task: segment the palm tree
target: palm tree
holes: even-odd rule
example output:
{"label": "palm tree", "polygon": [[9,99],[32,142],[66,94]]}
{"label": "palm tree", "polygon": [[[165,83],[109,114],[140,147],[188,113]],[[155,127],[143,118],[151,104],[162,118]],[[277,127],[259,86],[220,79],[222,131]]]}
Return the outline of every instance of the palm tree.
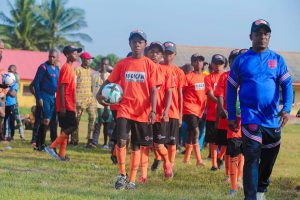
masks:
{"label": "palm tree", "polygon": [[89,42],[93,40],[91,38],[88,34],[77,32],[82,28],[87,27],[87,24],[84,18],[85,14],[84,10],[77,8],[64,8],[68,0],[44,0],[40,7],[40,14],[43,19],[43,25],[47,28],[49,36],[48,39],[48,44],[47,48],[61,47],[67,44],[73,44],[79,46],[84,46],[80,42],[80,40]]}
{"label": "palm tree", "polygon": [[1,10],[0,15],[0,38],[6,43],[8,47],[12,48],[34,50],[38,50],[39,48],[38,46],[43,42],[39,40],[45,34],[41,27],[41,18],[35,14],[36,7],[35,4],[35,0],[16,0],[14,6],[9,0],[8,2],[10,9],[10,13],[11,17],[6,16]]}

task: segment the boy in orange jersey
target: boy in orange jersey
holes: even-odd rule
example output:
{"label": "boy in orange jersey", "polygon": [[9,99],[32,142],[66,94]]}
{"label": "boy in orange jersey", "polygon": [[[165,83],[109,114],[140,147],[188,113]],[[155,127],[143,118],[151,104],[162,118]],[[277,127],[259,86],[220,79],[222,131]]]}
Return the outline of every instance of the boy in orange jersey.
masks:
{"label": "boy in orange jersey", "polygon": [[[45,147],[45,151],[51,156],[56,159],[67,161],[70,160],[65,156],[66,146],[67,148],[68,137],[71,133],[77,129],[78,125],[76,118],[76,94],[75,73],[74,69],[72,65],[77,59],[78,54],[83,50],[80,48],[76,48],[72,46],[66,46],[63,50],[64,55],[67,57],[67,62],[62,66],[59,77],[58,81],[58,85],[56,95],[56,110],[59,114],[59,124],[61,128],[61,134],[49,147]],[[60,146],[59,154],[58,156],[54,150],[58,146]]]}
{"label": "boy in orange jersey", "polygon": [[204,163],[201,157],[199,144],[198,139],[199,141],[199,123],[204,111],[206,103],[206,99],[204,79],[205,77],[202,71],[204,61],[204,57],[198,54],[194,54],[192,57],[192,62],[196,62],[200,64],[194,65],[194,71],[190,72],[191,73],[186,74],[186,83],[183,89],[183,121],[187,123],[188,126],[187,131],[186,149],[185,150],[184,163],[188,163],[189,161],[192,150],[194,150],[197,162],[196,165],[199,166],[203,166]]}
{"label": "boy in orange jersey", "polygon": [[[214,95],[214,92],[216,88],[216,86],[221,75],[224,71],[224,67],[226,62],[226,58],[222,55],[218,54],[214,54],[216,55],[213,55],[211,63],[213,71],[212,73],[205,77],[205,91],[208,98],[207,105],[206,127],[206,136],[207,140],[210,144],[211,158],[212,165],[211,170],[215,172],[218,168],[217,159],[217,151],[218,147],[216,143],[217,130],[215,128],[216,115],[217,103],[217,99]],[[224,147],[221,151],[221,153],[226,151],[226,147],[224,150]]]}
{"label": "boy in orange jersey", "polygon": [[[156,106],[157,86],[160,85],[157,70],[157,65],[143,55],[147,42],[146,34],[142,31],[138,30],[130,33],[129,42],[132,52],[132,56],[126,58],[121,60],[116,64],[114,69],[108,78],[100,88],[97,94],[99,103],[106,105],[104,97],[101,95],[103,87],[109,83],[118,83],[122,88],[124,93],[117,112],[117,140],[116,151],[119,168],[119,174],[115,186],[116,189],[130,189],[132,190],[136,188],[135,181],[138,168],[140,163],[141,155],[140,147],[143,148],[152,145],[153,140],[152,131],[152,125],[155,121],[156,117]],[[125,168],[126,158],[126,144],[128,137],[129,130],[131,130],[131,145],[130,168],[130,172],[129,183]]]}
{"label": "boy in orange jersey", "polygon": [[168,150],[169,159],[173,167],[174,167],[174,163],[176,154],[176,145],[178,144],[179,136],[179,127],[181,126],[182,122],[183,97],[182,90],[183,87],[185,83],[185,76],[183,71],[178,67],[173,64],[173,60],[175,59],[176,55],[176,45],[172,42],[166,42],[163,44],[164,48],[164,61],[163,65],[166,65],[169,69],[171,71],[170,74],[172,73],[173,79],[175,83],[175,87],[172,90],[172,103],[169,112],[169,116],[168,131],[169,135]]}
{"label": "boy in orange jersey", "polygon": [[[226,130],[227,136],[227,151],[225,157],[226,175],[230,177],[230,181],[231,185],[230,195],[235,195],[238,189],[238,185],[242,185],[242,172],[244,163],[244,159],[241,151],[241,147],[242,143],[241,134],[240,114],[241,113],[237,112],[237,117],[239,124],[237,132],[234,132],[228,129],[228,118],[226,108],[226,97],[227,81],[230,71],[226,71],[221,75],[216,88],[215,95],[218,99],[218,111],[217,115],[220,116],[216,118],[220,119],[215,123],[218,124],[218,129],[222,131],[222,130]],[[239,55],[239,51],[240,50],[236,49],[230,52],[229,59],[229,66],[231,66],[235,59]]]}
{"label": "boy in orange jersey", "polygon": [[[160,76],[162,84],[158,89],[157,102],[157,108],[156,121],[153,126],[153,134],[155,159],[150,170],[154,171],[157,169],[160,162],[159,158],[162,158],[164,162],[164,167],[165,177],[169,178],[173,176],[172,166],[169,160],[167,148],[163,145],[168,144],[169,140],[167,129],[168,124],[169,120],[169,111],[172,101],[172,90],[175,86],[175,82],[173,80],[172,73],[168,67],[164,65],[159,64],[163,57],[164,48],[161,43],[157,42],[152,42],[148,48],[147,55],[152,61],[158,65],[158,72]],[[142,166],[143,163],[147,163],[143,158],[141,165],[142,176],[140,180],[143,180],[143,167],[147,170],[147,166],[144,165]]]}

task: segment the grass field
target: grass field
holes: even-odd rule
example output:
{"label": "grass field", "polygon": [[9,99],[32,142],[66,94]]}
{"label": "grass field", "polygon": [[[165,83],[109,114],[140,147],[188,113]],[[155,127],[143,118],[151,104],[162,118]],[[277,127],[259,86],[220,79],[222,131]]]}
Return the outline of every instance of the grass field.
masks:
{"label": "grass field", "polygon": [[[80,129],[82,143],[77,147],[68,147],[67,153],[71,158],[71,162],[61,162],[51,159],[46,153],[33,151],[29,144],[29,140],[23,143],[17,139],[10,144],[4,143],[0,143],[0,147],[3,151],[0,154],[0,199],[26,200],[27,199],[68,199],[72,200],[81,199],[232,199],[227,196],[230,187],[223,182],[224,176],[224,171],[210,172],[210,162],[206,160],[207,165],[203,168],[196,168],[194,164],[190,165],[186,165],[182,164],[183,155],[178,154],[175,167],[175,177],[171,180],[164,180],[162,168],[156,173],[149,172],[149,182],[145,185],[136,185],[139,187],[134,191],[116,191],[114,188],[115,177],[118,172],[117,167],[111,163],[109,151],[100,149],[86,149],[83,147],[85,139],[87,123],[82,121]],[[272,180],[267,197],[269,199],[287,200],[300,199],[300,192],[295,189],[300,183],[300,124],[296,125],[290,125],[284,128],[282,136],[282,144],[280,153],[272,175]],[[241,190],[234,199],[243,199]],[[27,131],[25,135],[28,140],[31,136],[31,132]],[[203,153],[203,157],[207,157],[208,151],[205,149]],[[9,150],[5,147],[9,145],[13,148]],[[150,163],[153,159],[153,154],[151,154]],[[194,157],[192,155],[192,162],[195,163]],[[17,133],[15,138],[19,138]]]}

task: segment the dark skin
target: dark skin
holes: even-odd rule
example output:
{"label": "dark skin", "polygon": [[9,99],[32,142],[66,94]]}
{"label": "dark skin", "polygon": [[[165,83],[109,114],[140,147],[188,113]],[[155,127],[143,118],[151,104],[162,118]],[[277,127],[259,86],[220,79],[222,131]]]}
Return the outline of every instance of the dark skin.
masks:
{"label": "dark skin", "polygon": [[[163,57],[163,53],[159,47],[154,47],[148,50],[148,52],[147,57],[151,59],[154,63],[159,64]],[[172,101],[172,88],[168,88],[167,92],[166,93],[165,109],[162,115],[161,120],[166,122],[166,121],[170,120],[169,119],[168,115],[169,111]]]}
{"label": "dark skin", "polygon": [[[163,55],[164,60],[164,64],[167,65],[171,65],[173,62],[176,56],[176,53],[169,51],[165,51]],[[183,103],[183,93],[182,88],[178,88],[179,100],[179,108],[180,116],[179,123],[179,127],[181,127],[182,123],[182,119]]]}
{"label": "dark skin", "polygon": [[[48,58],[48,63],[51,65],[52,69],[55,69],[55,64],[57,60],[59,55],[58,54],[57,52],[51,52],[53,53],[49,53]],[[45,125],[49,125],[50,121],[50,119],[45,119],[41,122],[44,123]],[[43,101],[44,100],[40,99],[38,101],[39,106],[42,107],[43,107]]]}
{"label": "dark skin", "polygon": [[[137,35],[135,35],[130,39],[129,44],[130,47],[132,52],[132,58],[137,59],[141,59],[144,55],[144,50],[147,44],[147,43],[144,39]],[[152,87],[150,92],[150,96],[151,112],[150,112],[148,117],[149,123],[153,124],[155,122],[156,116],[156,107],[157,93],[157,89],[156,87]],[[102,86],[100,88],[96,96],[97,96],[97,101],[101,104],[105,106],[109,106],[110,104],[105,102],[105,98],[101,95],[104,86],[110,83],[107,79]],[[126,145],[127,140],[120,139],[116,142],[120,148],[125,147]],[[134,151],[139,149],[139,145],[131,145],[132,150],[134,150]]]}
{"label": "dark skin", "polygon": [[[250,35],[250,39],[252,42],[252,49],[254,52],[261,53],[266,51],[269,45],[269,43],[271,35],[270,33],[266,27],[260,27],[262,28],[258,28],[256,32],[252,32]],[[280,118],[279,123],[281,128],[283,128],[287,123],[289,119],[288,116],[290,115],[286,112],[281,110],[277,115],[277,116],[275,117]],[[229,120],[228,123],[228,127],[233,131],[237,132],[238,130],[237,121],[235,120]]]}
{"label": "dark skin", "polygon": [[202,72],[204,69],[204,61],[198,58],[198,59],[192,61],[191,64],[194,68],[194,72],[198,74],[202,73]]}

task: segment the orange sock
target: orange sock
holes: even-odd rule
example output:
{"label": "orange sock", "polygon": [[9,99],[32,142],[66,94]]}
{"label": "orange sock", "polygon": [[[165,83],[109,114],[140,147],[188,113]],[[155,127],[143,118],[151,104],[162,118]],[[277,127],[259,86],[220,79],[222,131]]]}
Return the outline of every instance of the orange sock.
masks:
{"label": "orange sock", "polygon": [[191,144],[186,144],[186,146],[184,158],[183,162],[186,163],[188,163],[190,159],[191,154],[193,149],[193,145]]}
{"label": "orange sock", "polygon": [[218,146],[214,144],[210,143],[211,149],[211,159],[212,167],[218,168],[216,167],[218,167],[217,162],[217,152],[218,154],[217,150]]}
{"label": "orange sock", "polygon": [[160,154],[158,149],[154,147],[153,150],[155,156],[155,160],[161,160],[162,158]]}
{"label": "orange sock", "polygon": [[126,146],[120,148],[118,145],[115,145],[117,159],[118,161],[119,170],[119,174],[127,175],[126,174],[126,170],[125,166],[126,162]]}
{"label": "orange sock", "polygon": [[140,165],[141,173],[141,177],[146,178],[147,178],[147,173],[149,161],[149,155],[150,147],[148,146],[141,146],[140,155],[141,153],[141,161]]}
{"label": "orange sock", "polygon": [[197,162],[198,163],[202,163],[203,161],[201,157],[200,148],[199,143],[195,143],[197,144],[193,144],[193,148]]}
{"label": "orange sock", "polygon": [[237,178],[241,180],[243,177],[243,172],[244,162],[244,158],[243,154],[239,154],[238,157],[238,174]]}
{"label": "orange sock", "polygon": [[223,145],[222,144],[220,151],[218,155],[218,159],[222,160],[226,152],[227,146]]}
{"label": "orange sock", "polygon": [[174,164],[176,155],[176,145],[170,145],[169,143],[168,147],[168,151],[169,161],[173,164]]}
{"label": "orange sock", "polygon": [[55,139],[55,141],[50,145],[50,149],[51,147],[53,149],[62,144],[65,138],[69,138],[68,137],[64,132],[61,132],[61,135]]}
{"label": "orange sock", "polygon": [[164,162],[165,167],[167,165],[169,165],[170,161],[169,162],[168,152],[166,148],[163,144],[160,144],[154,143],[154,148],[158,151]]}
{"label": "orange sock", "polygon": [[62,157],[66,156],[65,155],[67,145],[68,141],[68,138],[65,138],[60,146],[59,152],[59,156]]}
{"label": "orange sock", "polygon": [[238,166],[238,157],[230,157],[230,175],[231,189],[236,190],[238,190],[237,184],[237,180]]}
{"label": "orange sock", "polygon": [[136,176],[140,162],[141,157],[141,153],[140,150],[136,150],[138,151],[131,151],[130,164],[130,176],[129,181],[134,183],[136,178]]}
{"label": "orange sock", "polygon": [[229,166],[230,168],[230,156],[225,154],[224,156],[225,158],[225,170],[226,176],[229,176],[230,172],[229,170],[230,170]]}

